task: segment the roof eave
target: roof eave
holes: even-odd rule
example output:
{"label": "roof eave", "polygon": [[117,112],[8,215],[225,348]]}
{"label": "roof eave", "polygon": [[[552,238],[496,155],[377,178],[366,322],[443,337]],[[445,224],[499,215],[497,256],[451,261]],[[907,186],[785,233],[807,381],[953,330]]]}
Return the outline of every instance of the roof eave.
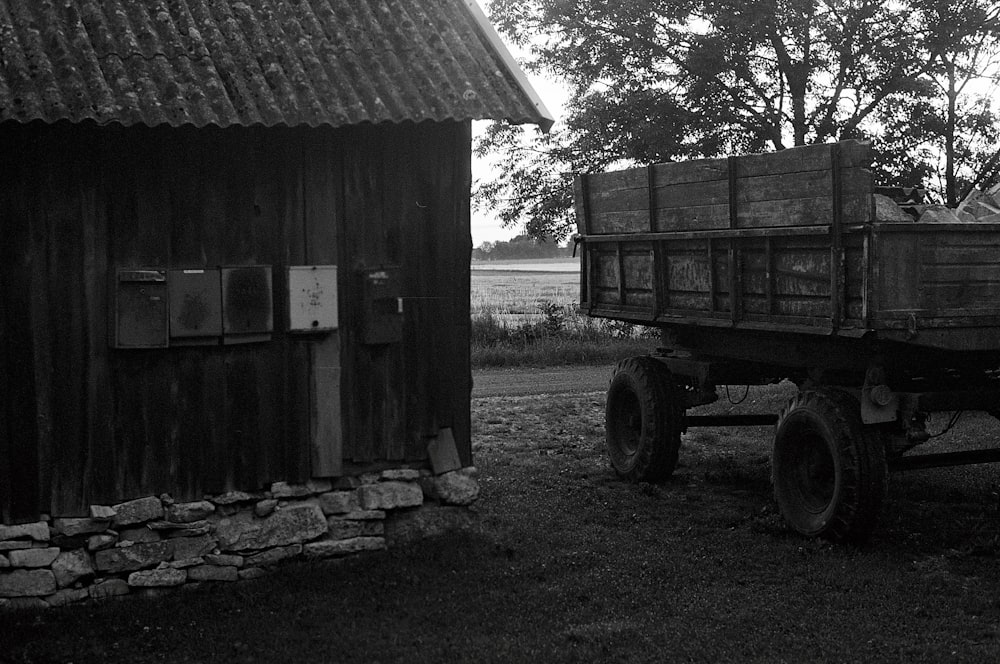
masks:
{"label": "roof eave", "polygon": [[539,116],[534,120],[542,131],[548,132],[555,122],[553,114],[549,111],[535,90],[522,69],[490,22],[488,18],[476,0],[465,0],[466,5],[482,31],[515,79],[518,85],[534,106]]}

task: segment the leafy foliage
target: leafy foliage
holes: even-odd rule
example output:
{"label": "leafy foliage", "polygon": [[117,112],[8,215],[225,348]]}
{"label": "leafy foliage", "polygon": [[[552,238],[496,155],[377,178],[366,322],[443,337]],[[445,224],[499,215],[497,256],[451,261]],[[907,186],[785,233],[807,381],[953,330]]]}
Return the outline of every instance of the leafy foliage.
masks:
{"label": "leafy foliage", "polygon": [[622,165],[782,149],[789,146],[860,137],[876,138],[880,182],[915,184],[935,177],[950,200],[964,187],[996,180],[1000,156],[996,146],[998,119],[989,97],[972,95],[972,81],[985,77],[998,82],[998,6],[986,0],[914,0],[890,2],[879,0],[743,0],[737,3],[706,0],[493,0],[491,18],[503,33],[531,53],[525,66],[566,81],[573,93],[566,109],[564,127],[549,135],[526,135],[519,129],[497,124],[480,140],[478,151],[502,155],[500,175],[477,190],[477,204],[497,210],[506,226],[523,222],[528,233],[563,237],[571,231],[572,174]]}
{"label": "leafy foliage", "polygon": [[545,237],[541,239],[525,234],[514,237],[509,241],[485,242],[472,250],[472,260],[540,259],[568,257],[572,255],[573,246],[561,246],[550,238]]}

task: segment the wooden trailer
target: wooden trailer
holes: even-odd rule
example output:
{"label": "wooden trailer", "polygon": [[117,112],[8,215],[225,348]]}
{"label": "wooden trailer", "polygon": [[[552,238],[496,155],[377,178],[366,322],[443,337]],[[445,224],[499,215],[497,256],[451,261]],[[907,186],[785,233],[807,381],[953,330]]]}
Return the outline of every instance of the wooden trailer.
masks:
{"label": "wooden trailer", "polygon": [[[869,143],[847,140],[836,144],[794,148],[777,153],[663,164],[577,177],[575,200],[582,246],[581,307],[588,315],[659,327],[663,346],[649,357],[631,358],[617,366],[607,401],[607,439],[612,465],[621,476],[634,480],[660,480],[673,472],[682,433],[687,427],[777,423],[773,456],[774,492],[783,515],[798,532],[841,540],[862,540],[872,531],[891,469],[1000,460],[1000,449],[918,456],[903,454],[928,439],[926,416],[933,411],[978,410],[994,412],[1000,403],[1000,235],[1000,218],[968,222],[916,221],[923,206],[886,195],[911,193],[877,188],[871,180]],[[717,385],[768,383],[792,379],[800,391],[781,413],[727,417],[687,416],[688,408],[715,401]]]}

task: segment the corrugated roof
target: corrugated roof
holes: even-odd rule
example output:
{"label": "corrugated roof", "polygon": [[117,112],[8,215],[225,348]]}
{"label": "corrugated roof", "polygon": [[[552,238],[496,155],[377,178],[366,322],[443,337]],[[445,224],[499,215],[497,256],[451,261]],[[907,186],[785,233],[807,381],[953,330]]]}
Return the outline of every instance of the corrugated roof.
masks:
{"label": "corrugated roof", "polygon": [[0,0],[0,121],[62,120],[151,125],[325,125],[432,120],[504,119],[550,125],[547,112],[473,0]]}

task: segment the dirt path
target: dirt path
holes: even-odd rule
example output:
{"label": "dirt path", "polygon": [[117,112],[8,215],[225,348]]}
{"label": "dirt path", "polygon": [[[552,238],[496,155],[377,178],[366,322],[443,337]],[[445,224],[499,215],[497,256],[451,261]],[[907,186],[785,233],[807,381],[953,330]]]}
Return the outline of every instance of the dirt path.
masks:
{"label": "dirt path", "polygon": [[569,366],[565,367],[498,369],[473,370],[473,387],[472,396],[476,398],[498,396],[520,396],[536,394],[562,394],[606,391],[612,370],[612,366]]}

